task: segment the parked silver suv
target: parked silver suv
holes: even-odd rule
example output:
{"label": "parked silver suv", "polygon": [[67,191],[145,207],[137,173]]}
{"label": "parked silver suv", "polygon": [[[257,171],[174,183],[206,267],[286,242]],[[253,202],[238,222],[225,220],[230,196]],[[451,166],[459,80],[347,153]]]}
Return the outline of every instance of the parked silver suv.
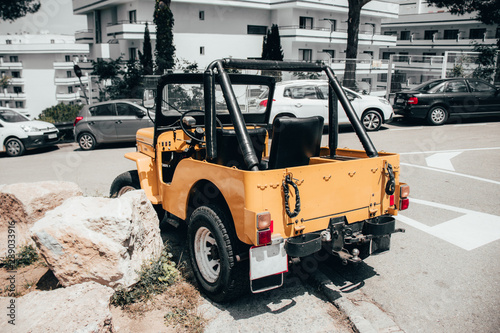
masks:
{"label": "parked silver suv", "polygon": [[136,134],[138,129],[146,127],[152,127],[153,123],[149,115],[147,110],[140,105],[138,100],[114,100],[85,106],[81,110],[75,120],[74,125],[74,136],[79,145],[82,150],[92,150],[99,144],[105,143],[126,142],[135,142]]}

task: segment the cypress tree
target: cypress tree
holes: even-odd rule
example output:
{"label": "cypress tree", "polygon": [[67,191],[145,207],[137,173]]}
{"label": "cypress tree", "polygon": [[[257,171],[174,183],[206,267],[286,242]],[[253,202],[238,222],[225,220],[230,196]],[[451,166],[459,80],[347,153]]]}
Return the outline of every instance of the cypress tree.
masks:
{"label": "cypress tree", "polygon": [[155,52],[156,60],[156,74],[162,75],[165,71],[165,70],[174,68],[175,63],[174,55],[175,51],[175,47],[173,44],[173,30],[174,20],[173,15],[170,9],[170,0],[156,0],[154,16],[154,22],[156,25],[156,48]]}
{"label": "cypress tree", "polygon": [[145,30],[144,35],[143,49],[143,53],[142,54],[139,50],[139,57],[143,75],[152,75],[153,73],[153,64],[152,49],[149,29],[148,27],[148,23],[146,22]]}

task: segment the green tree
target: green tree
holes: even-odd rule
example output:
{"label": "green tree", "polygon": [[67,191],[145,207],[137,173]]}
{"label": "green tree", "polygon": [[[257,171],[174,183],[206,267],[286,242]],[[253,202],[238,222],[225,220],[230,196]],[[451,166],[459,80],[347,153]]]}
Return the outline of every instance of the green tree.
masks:
{"label": "green tree", "polygon": [[143,74],[146,75],[152,75],[153,73],[153,61],[151,41],[150,34],[148,26],[148,24],[146,21],[145,32],[144,31],[143,53],[139,52],[139,57],[142,69]]}
{"label": "green tree", "polygon": [[35,13],[39,10],[41,5],[39,0],[0,0],[0,19],[5,21],[9,21],[13,22],[13,21],[26,15],[30,13]]}
{"label": "green tree", "polygon": [[267,60],[272,60],[283,61],[284,56],[283,54],[280,37],[278,25],[273,24],[271,28],[272,29],[268,29],[267,34],[264,38],[263,42],[262,55],[262,59]]}
{"label": "green tree", "polygon": [[348,12],[348,27],[347,36],[346,59],[343,83],[344,86],[350,88],[354,88],[356,80],[356,61],[358,50],[358,39],[360,20],[360,14],[362,7],[372,0],[348,0],[349,7]]}
{"label": "green tree", "polygon": [[126,65],[126,70],[122,73],[124,73],[122,79],[118,78],[113,81],[113,84],[107,87],[106,92],[110,99],[127,99],[129,98],[138,99],[142,98],[143,90],[143,80],[142,69],[138,61],[130,58]]}
{"label": "green tree", "polygon": [[173,30],[174,20],[173,15],[170,9],[170,0],[156,0],[154,15],[154,22],[156,25],[156,48],[155,52],[156,60],[156,68],[155,73],[161,75],[166,71],[164,70],[172,69],[175,65],[175,61],[174,57],[175,51],[175,47],[173,44]]}
{"label": "green tree", "polygon": [[83,105],[69,105],[61,103],[54,106],[44,109],[39,116],[39,120],[46,121],[52,123],[73,122],[81,109]]}
{"label": "green tree", "polygon": [[446,7],[452,14],[463,15],[467,13],[473,13],[477,14],[476,19],[486,24],[500,24],[500,0],[427,0],[429,6],[435,5],[439,8],[443,8]]}
{"label": "green tree", "polygon": [[[107,100],[110,96],[109,95],[110,90],[108,87],[116,86],[121,84],[121,80],[120,75],[125,74],[121,67],[121,56],[117,60],[109,60],[100,59],[92,62],[93,66],[93,70],[90,74],[98,77],[98,85],[99,95],[98,100],[101,101]],[[111,93],[114,89],[116,88],[111,88]]]}

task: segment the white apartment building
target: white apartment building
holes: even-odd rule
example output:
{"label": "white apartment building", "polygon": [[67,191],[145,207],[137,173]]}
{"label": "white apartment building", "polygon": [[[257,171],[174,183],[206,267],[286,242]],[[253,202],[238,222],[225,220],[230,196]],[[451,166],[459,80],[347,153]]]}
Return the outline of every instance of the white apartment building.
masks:
{"label": "white apartment building", "polygon": [[[216,0],[212,1],[172,0],[171,7],[174,17],[174,44],[176,48],[176,57],[197,63],[201,70],[215,59],[227,57],[242,58],[260,58],[262,50],[263,37],[272,24],[278,24],[285,60],[324,61],[331,63],[336,73],[342,75],[344,67],[347,31],[348,0],[310,0],[304,1],[260,0]],[[148,22],[154,49],[155,33],[156,29],[153,23],[154,0],[73,0],[73,13],[87,16],[88,30],[76,32],[76,42],[90,45],[90,58],[117,58],[121,56],[126,60],[137,56],[137,51],[142,49],[145,22]],[[398,4],[382,0],[373,0],[362,9],[359,39],[359,58],[365,61],[358,66],[360,76],[384,71],[382,64],[378,62],[379,48],[396,47],[396,36],[386,35],[381,32],[382,19],[398,18]]]}
{"label": "white apartment building", "polygon": [[[73,72],[74,62],[86,60],[89,51],[87,45],[76,44],[73,36],[46,34],[33,35],[29,34],[0,35],[0,73],[2,77],[10,77],[8,87],[0,87],[0,106],[13,108],[33,118],[37,117],[45,108],[53,106],[59,103],[81,103],[80,90],[80,82]],[[87,77],[82,77],[83,84],[87,83]]]}
{"label": "white apartment building", "polygon": [[425,0],[406,0],[400,2],[400,14],[397,19],[383,20],[382,25],[382,34],[397,37],[396,45],[381,48],[379,58],[389,60],[392,54],[400,57],[392,57],[397,62],[407,62],[406,69],[410,71],[413,67],[413,73],[409,73],[407,79],[408,83],[416,83],[437,77],[441,77],[443,73],[441,66],[451,66],[453,60],[457,58],[458,54],[464,52],[472,52],[475,44],[484,45],[496,45],[497,40],[500,36],[500,26],[487,25],[474,19],[474,13],[462,15],[453,15],[444,8],[430,7]]}

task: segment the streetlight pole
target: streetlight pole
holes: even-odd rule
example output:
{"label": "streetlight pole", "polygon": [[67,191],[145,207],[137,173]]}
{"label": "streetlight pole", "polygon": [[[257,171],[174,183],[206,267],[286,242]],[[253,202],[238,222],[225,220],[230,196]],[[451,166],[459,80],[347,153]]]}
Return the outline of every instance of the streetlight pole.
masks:
{"label": "streetlight pole", "polygon": [[85,87],[84,87],[81,79],[82,73],[82,71],[80,67],[76,64],[74,65],[74,69],[75,75],[79,78],[80,84],[80,85],[82,88],[87,105],[89,105],[89,101],[87,96]]}

